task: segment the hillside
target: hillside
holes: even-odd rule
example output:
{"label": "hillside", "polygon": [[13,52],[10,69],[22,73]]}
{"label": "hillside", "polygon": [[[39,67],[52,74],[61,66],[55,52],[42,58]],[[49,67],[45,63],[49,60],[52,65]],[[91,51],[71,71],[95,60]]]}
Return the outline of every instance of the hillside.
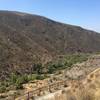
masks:
{"label": "hillside", "polygon": [[100,52],[100,34],[99,34],[95,32],[84,29],[78,26],[75,26],[61,23],[53,21],[44,17],[40,16],[23,13],[10,11],[0,11],[0,78],[5,78],[5,74],[6,76],[10,75],[8,74],[14,71],[20,73],[30,73],[31,71],[32,66],[34,63],[39,61],[46,62],[54,57],[54,56],[59,55],[64,55],[66,54],[79,52],[84,53]]}

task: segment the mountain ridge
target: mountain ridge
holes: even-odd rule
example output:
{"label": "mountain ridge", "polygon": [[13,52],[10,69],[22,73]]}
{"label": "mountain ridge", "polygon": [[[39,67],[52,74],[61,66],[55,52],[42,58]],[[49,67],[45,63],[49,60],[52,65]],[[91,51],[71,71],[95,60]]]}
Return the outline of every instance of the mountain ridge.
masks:
{"label": "mountain ridge", "polygon": [[56,20],[55,20],[51,18],[46,17],[42,15],[36,14],[25,12],[16,11],[12,10],[13,11],[5,10],[0,10],[0,14],[1,12],[6,13],[10,13],[15,14],[20,16],[21,15],[25,16],[23,15],[28,15],[44,18],[42,19],[46,19],[57,23],[71,26],[76,27],[78,27],[84,29],[88,31],[95,32],[100,34],[100,32],[98,32],[95,30],[90,29],[82,27],[79,25],[73,25],[69,23],[63,22]]}

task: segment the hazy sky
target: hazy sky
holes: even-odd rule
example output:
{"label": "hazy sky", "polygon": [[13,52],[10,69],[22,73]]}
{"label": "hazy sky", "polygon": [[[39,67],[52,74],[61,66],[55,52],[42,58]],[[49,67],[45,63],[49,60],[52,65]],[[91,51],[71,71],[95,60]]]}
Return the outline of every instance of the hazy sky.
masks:
{"label": "hazy sky", "polygon": [[57,21],[64,22],[64,23],[77,25],[90,29],[100,32],[100,0],[0,0],[0,10],[10,10],[17,11],[26,12],[34,14],[36,14],[48,17],[49,18],[53,19]]}

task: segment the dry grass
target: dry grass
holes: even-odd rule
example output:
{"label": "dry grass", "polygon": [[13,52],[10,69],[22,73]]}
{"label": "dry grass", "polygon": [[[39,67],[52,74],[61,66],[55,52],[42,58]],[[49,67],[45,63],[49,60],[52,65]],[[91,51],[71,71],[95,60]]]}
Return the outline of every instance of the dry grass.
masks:
{"label": "dry grass", "polygon": [[63,93],[66,93],[66,97],[67,99],[65,100],[100,100],[100,68],[98,68],[98,69],[91,73],[87,76],[86,80],[83,80],[87,82],[86,83],[82,83],[82,80],[81,82],[79,81],[72,81],[71,84],[71,88],[65,92]]}

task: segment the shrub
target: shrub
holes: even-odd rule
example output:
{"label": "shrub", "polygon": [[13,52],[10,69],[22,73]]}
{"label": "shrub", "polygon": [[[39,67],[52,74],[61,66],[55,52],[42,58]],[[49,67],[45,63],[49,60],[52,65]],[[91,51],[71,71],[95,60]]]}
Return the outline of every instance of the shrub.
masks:
{"label": "shrub", "polygon": [[48,73],[51,74],[55,71],[55,69],[54,65],[52,65],[48,67]]}
{"label": "shrub", "polygon": [[0,86],[0,93],[2,93],[6,91],[6,87],[4,86]]}
{"label": "shrub", "polygon": [[26,77],[28,77],[28,81],[35,80],[37,75],[35,74],[31,74]]}
{"label": "shrub", "polygon": [[43,67],[41,63],[37,63],[39,64],[34,64],[34,71],[38,74],[42,74],[43,70]]}
{"label": "shrub", "polygon": [[71,54],[73,55],[68,55],[63,58],[60,59],[56,61],[48,63],[47,67],[49,75],[50,74],[51,74],[58,70],[64,69],[67,68],[71,68],[73,64],[80,62],[78,63],[80,63],[87,60],[88,56],[87,58],[87,55],[83,54]]}
{"label": "shrub", "polygon": [[42,75],[37,75],[36,79],[38,80],[42,80],[46,78]]}
{"label": "shrub", "polygon": [[22,83],[23,85],[23,79],[22,78],[18,78],[15,84],[17,90],[18,89],[22,89],[23,88]]}
{"label": "shrub", "polygon": [[29,80],[28,75],[24,75],[20,78],[22,82],[23,83],[27,83]]}
{"label": "shrub", "polygon": [[11,76],[10,80],[9,81],[13,84],[11,85],[15,85],[16,89],[22,89],[22,84],[27,83],[29,80],[28,75],[23,75],[23,76],[15,74],[16,73],[12,73]]}
{"label": "shrub", "polygon": [[15,73],[11,73],[10,80],[9,81],[14,84],[15,83],[16,83],[18,77]]}
{"label": "shrub", "polygon": [[87,60],[88,59],[88,55],[84,54],[74,54],[72,55],[67,55],[64,60],[64,65],[68,67],[70,67],[74,64],[79,62],[80,63]]}

